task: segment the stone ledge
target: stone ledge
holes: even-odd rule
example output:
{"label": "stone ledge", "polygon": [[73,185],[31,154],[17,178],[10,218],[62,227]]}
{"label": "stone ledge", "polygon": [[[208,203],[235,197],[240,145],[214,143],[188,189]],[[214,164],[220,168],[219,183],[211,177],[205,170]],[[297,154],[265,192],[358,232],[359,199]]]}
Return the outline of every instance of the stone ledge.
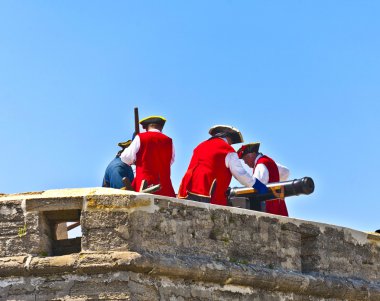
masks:
{"label": "stone ledge", "polygon": [[60,199],[52,198],[41,198],[27,199],[25,203],[26,205],[25,207],[27,212],[34,211],[44,211],[73,210],[77,209],[81,210],[82,209],[83,201],[83,197],[74,197],[67,200],[65,200],[64,204]]}
{"label": "stone ledge", "polygon": [[18,276],[26,277],[31,276],[45,276],[70,273],[80,275],[103,274],[111,272],[126,271],[145,274],[155,277],[166,277],[177,279],[193,280],[198,282],[213,283],[221,285],[236,285],[253,288],[287,293],[291,292],[301,295],[327,298],[333,298],[356,301],[361,300],[380,300],[380,282],[369,282],[361,279],[305,274],[276,269],[270,269],[250,264],[233,263],[225,261],[216,261],[203,258],[164,256],[150,253],[140,254],[133,252],[98,252],[83,253],[54,257],[40,257],[24,256],[0,258],[0,282],[6,278]]}

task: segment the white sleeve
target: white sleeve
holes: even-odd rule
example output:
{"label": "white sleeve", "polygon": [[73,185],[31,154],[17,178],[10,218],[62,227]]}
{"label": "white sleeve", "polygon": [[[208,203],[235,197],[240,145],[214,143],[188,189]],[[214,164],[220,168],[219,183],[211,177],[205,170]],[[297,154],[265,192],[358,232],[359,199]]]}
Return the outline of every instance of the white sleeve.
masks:
{"label": "white sleeve", "polygon": [[247,187],[252,187],[255,182],[255,179],[250,176],[246,170],[245,170],[240,161],[236,152],[232,152],[227,154],[225,161],[226,167],[229,168],[232,174],[236,180],[237,180],[243,185]]}
{"label": "white sleeve", "polygon": [[288,168],[280,164],[276,163],[279,171],[280,181],[286,181],[289,177],[290,172]]}
{"label": "white sleeve", "polygon": [[140,146],[140,139],[138,135],[136,135],[136,136],[132,142],[129,147],[128,147],[121,153],[120,158],[123,162],[129,165],[131,165],[135,162],[136,158],[136,155],[139,150]]}
{"label": "white sleeve", "polygon": [[269,180],[269,172],[267,168],[264,164],[257,164],[255,168],[254,175],[254,177],[258,179],[264,184],[268,184]]}
{"label": "white sleeve", "polygon": [[172,153],[171,164],[170,162],[171,166],[174,162],[175,160],[175,150],[173,142],[172,145]]}

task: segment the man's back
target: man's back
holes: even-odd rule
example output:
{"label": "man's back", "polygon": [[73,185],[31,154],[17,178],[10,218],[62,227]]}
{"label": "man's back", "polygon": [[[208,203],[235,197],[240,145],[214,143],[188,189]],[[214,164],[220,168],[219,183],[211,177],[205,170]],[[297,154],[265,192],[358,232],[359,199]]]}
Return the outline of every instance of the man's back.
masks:
{"label": "man's back", "polygon": [[170,196],[175,196],[174,190],[170,178],[170,170],[173,151],[173,146],[172,139],[160,132],[150,131],[138,134],[140,141],[140,147],[136,155],[136,177],[133,183],[133,187],[139,192],[142,184],[144,179],[149,185],[161,184],[161,189],[155,194]]}
{"label": "man's back", "polygon": [[199,144],[194,150],[192,158],[187,171],[182,181],[179,192],[179,196],[183,198],[187,197],[187,192],[207,197],[210,197],[210,191],[212,187],[216,182],[216,188],[211,197],[211,203],[216,204],[226,205],[227,201],[225,193],[231,180],[232,174],[226,166],[225,163],[226,155],[235,150],[226,142],[220,138],[212,138]]}

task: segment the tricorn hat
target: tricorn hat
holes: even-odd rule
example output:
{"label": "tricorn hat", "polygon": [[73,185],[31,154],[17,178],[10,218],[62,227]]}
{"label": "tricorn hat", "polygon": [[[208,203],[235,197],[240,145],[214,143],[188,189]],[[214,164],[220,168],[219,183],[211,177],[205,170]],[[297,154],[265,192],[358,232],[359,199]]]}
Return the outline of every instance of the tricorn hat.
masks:
{"label": "tricorn hat", "polygon": [[126,148],[129,147],[129,146],[132,142],[132,140],[128,140],[124,142],[120,142],[119,141],[118,146],[122,148]]}
{"label": "tricorn hat", "polygon": [[164,117],[160,116],[148,116],[147,118],[141,119],[139,123],[141,124],[144,129],[150,124],[158,124],[162,126],[163,127],[166,121],[166,119]]}
{"label": "tricorn hat", "polygon": [[241,132],[238,129],[231,126],[225,125],[216,125],[212,127],[211,127],[209,131],[209,134],[214,137],[230,137],[232,141],[231,144],[241,143],[244,142]]}
{"label": "tricorn hat", "polygon": [[260,143],[259,142],[255,142],[253,143],[246,144],[242,146],[241,146],[239,150],[237,151],[239,159],[242,159],[244,155],[248,154],[249,153],[258,153],[260,145]]}

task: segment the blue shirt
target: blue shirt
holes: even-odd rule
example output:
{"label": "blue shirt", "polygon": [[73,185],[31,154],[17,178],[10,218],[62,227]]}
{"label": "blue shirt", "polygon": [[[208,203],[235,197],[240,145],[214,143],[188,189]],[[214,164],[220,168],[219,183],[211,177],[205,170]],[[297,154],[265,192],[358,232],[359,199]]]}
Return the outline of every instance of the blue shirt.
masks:
{"label": "blue shirt", "polygon": [[127,164],[121,161],[121,159],[117,156],[110,162],[106,169],[103,181],[103,185],[101,186],[106,187],[117,188],[119,189],[125,186],[122,180],[125,177],[129,179],[132,184],[132,182],[134,178],[134,176],[132,168]]}

